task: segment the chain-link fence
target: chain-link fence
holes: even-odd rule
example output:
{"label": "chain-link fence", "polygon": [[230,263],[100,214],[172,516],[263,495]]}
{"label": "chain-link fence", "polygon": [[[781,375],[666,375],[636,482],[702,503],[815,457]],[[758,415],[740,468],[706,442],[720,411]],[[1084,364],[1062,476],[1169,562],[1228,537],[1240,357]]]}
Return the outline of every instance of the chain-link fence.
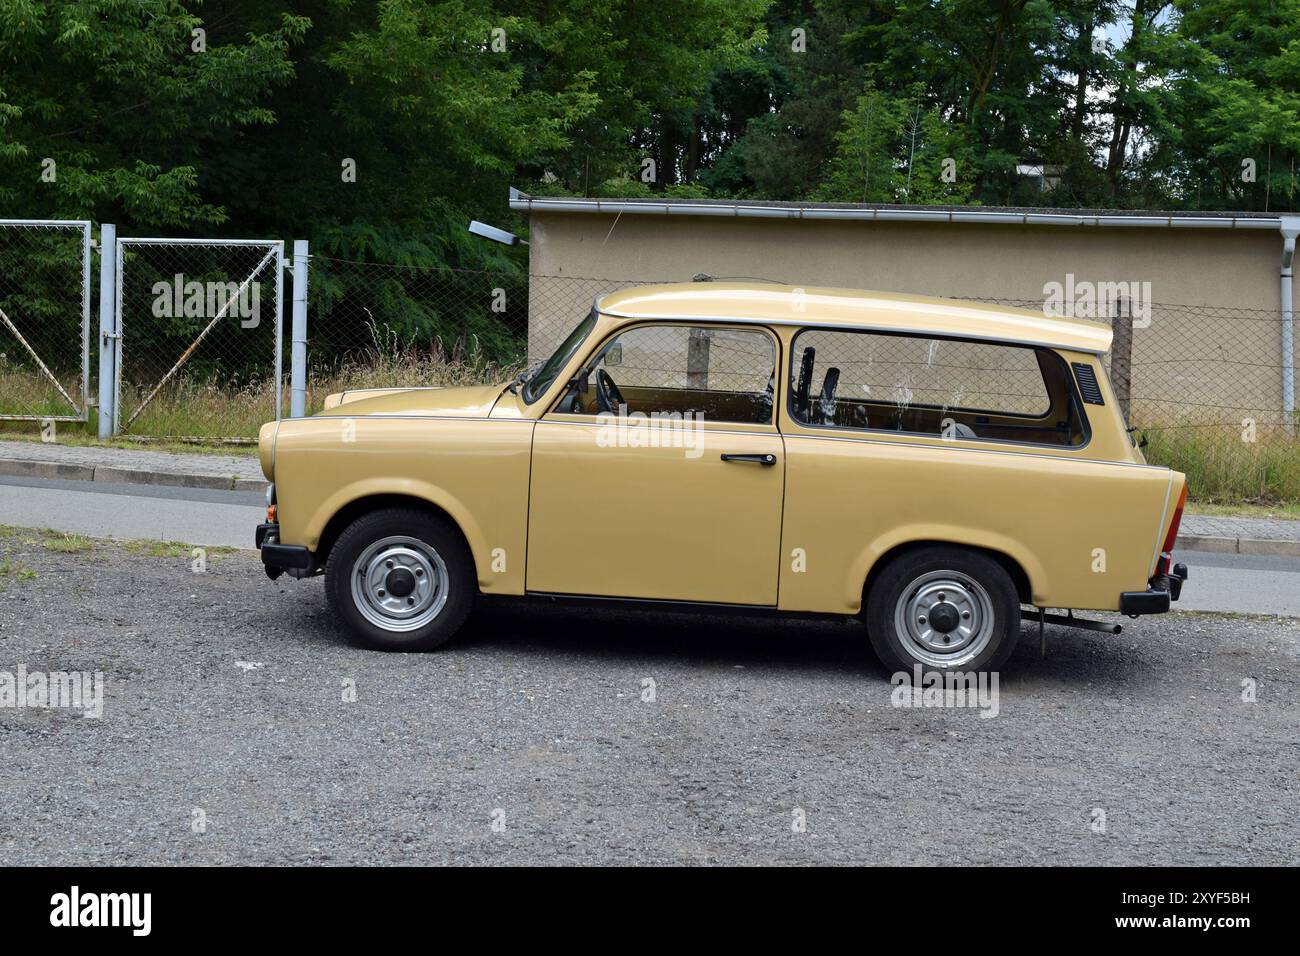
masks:
{"label": "chain-link fence", "polygon": [[[546,356],[601,295],[647,281],[433,268],[359,262],[317,255],[309,261],[307,412],[318,410],[329,392],[353,388],[500,381]],[[122,390],[119,416],[123,431],[137,435],[253,439],[260,424],[276,415],[276,371],[288,349],[288,323],[280,323],[281,244],[132,239],[121,241]],[[1158,303],[1128,303],[1096,319],[1115,328],[1115,345],[1106,359],[1121,409],[1145,446],[1147,459],[1188,472],[1194,492],[1209,497],[1300,500],[1300,451],[1295,413],[1284,409],[1281,315],[1275,311]],[[0,221],[0,418],[21,414],[32,417],[85,416],[85,347],[81,336],[88,314],[89,231],[76,225],[7,227]],[[1043,301],[979,300],[1042,312]]]}
{"label": "chain-link fence", "polygon": [[[446,377],[454,381],[544,358],[602,294],[643,284],[645,280],[613,280],[601,278],[422,269],[350,262],[315,255],[311,264],[309,338],[310,385],[317,405],[324,388],[403,384]],[[1278,312],[1157,303],[1140,305],[1126,322],[1112,315],[1094,320],[1116,328],[1116,347],[1107,358],[1118,396],[1132,425],[1142,429],[1226,431],[1240,444],[1243,431],[1248,437],[1290,432],[1296,422],[1282,410],[1282,321]],[[980,299],[985,302],[1042,312],[1043,301]]]}
{"label": "chain-link fence", "polygon": [[0,221],[0,420],[20,419],[86,421],[88,403],[88,339],[90,291],[90,223],[79,222]]}
{"label": "chain-link fence", "polygon": [[[545,359],[565,336],[590,310],[597,299],[605,294],[650,283],[655,280],[614,280],[572,276],[532,275],[529,287],[528,340],[528,359],[530,363]],[[659,281],[676,282],[680,279],[665,279]]]}
{"label": "chain-link fence", "polygon": [[277,390],[283,345],[280,339],[283,244],[271,241],[118,239],[118,305],[121,334],[119,426],[124,433],[161,437],[252,438],[264,421],[275,419],[282,397]]}
{"label": "chain-link fence", "polygon": [[[1288,409],[1284,393],[1283,318],[1279,311],[1168,303],[1121,302],[1106,307],[1095,321],[1111,326],[1115,336],[1106,363],[1118,402],[1148,460],[1186,472],[1193,495],[1209,500],[1300,500],[1300,421],[1294,409]],[[983,299],[986,303],[1043,311],[1042,300]],[[1292,369],[1300,353],[1292,351]]]}
{"label": "chain-link fence", "polygon": [[[1253,422],[1257,428],[1284,428],[1296,422],[1283,408],[1282,317],[1275,311],[1158,303],[1131,305],[1122,302],[1107,311],[1111,313],[1090,320],[1112,328],[1115,340],[1105,360],[1120,402],[1132,425],[1189,428],[1242,428]],[[982,302],[1042,312],[1043,301],[1000,299],[978,299]]]}
{"label": "chain-link fence", "polygon": [[[1300,419],[1284,407],[1282,358],[1283,320],[1279,311],[1161,303],[1121,301],[1101,308],[1096,321],[1113,327],[1116,341],[1106,360],[1120,406],[1148,460],[1187,472],[1193,493],[1206,499],[1300,500]],[[646,282],[534,275],[529,290],[529,356],[532,361],[549,353],[599,295]],[[985,299],[975,301],[1044,313],[1044,300]]]}
{"label": "chain-link fence", "polygon": [[527,275],[519,273],[424,268],[367,263],[314,255],[310,259],[307,390],[307,412],[318,411],[328,393],[355,388],[432,384],[469,384],[507,379],[524,365],[527,349],[529,303]]}
{"label": "chain-link fence", "polygon": [[[1127,324],[1114,314],[1092,320],[1115,328],[1115,347],[1107,358],[1107,365],[1118,355],[1117,367],[1109,369],[1132,425],[1189,428],[1246,428],[1252,421],[1257,429],[1284,429],[1293,423],[1283,411],[1282,380],[1282,321],[1279,312],[1162,303],[1112,309],[1129,312]],[[547,355],[601,294],[645,283],[560,276],[534,276],[529,292],[529,358],[534,360]],[[1043,313],[1043,300],[982,299],[971,300]]]}

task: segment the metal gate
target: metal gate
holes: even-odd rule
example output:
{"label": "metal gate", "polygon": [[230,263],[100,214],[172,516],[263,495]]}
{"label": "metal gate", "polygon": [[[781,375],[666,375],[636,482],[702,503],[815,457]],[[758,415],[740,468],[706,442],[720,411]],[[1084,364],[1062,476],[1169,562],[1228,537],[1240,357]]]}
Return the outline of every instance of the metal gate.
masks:
{"label": "metal gate", "polygon": [[82,221],[24,220],[0,219],[0,420],[24,420],[86,422],[89,408],[89,367],[91,223]]}
{"label": "metal gate", "polygon": [[280,417],[282,400],[282,325],[284,248],[282,241],[142,238],[116,239],[116,398],[114,404],[114,431],[161,437],[252,440],[263,422]]}

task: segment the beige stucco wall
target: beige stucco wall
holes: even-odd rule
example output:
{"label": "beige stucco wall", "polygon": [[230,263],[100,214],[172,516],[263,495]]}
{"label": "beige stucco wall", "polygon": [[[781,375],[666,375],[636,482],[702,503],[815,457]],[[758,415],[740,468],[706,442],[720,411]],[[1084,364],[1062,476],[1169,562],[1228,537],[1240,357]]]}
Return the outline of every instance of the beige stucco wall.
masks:
{"label": "beige stucco wall", "polygon": [[1165,422],[1188,420],[1233,422],[1250,413],[1265,422],[1281,414],[1280,235],[1272,230],[1051,226],[869,222],[623,214],[616,223],[613,214],[533,213],[530,238],[530,356],[544,356],[602,292],[646,282],[687,280],[700,271],[721,277],[762,277],[805,286],[826,285],[970,298],[1015,300],[1032,307],[1042,306],[1045,284],[1074,276],[1076,282],[1149,281],[1153,309],[1150,327],[1134,331],[1134,400],[1149,420]]}

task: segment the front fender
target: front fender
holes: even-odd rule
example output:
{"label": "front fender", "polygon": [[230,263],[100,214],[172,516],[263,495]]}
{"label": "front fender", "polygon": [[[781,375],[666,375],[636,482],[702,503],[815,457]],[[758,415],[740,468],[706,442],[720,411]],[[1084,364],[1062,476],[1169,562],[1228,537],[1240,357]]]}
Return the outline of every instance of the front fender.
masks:
{"label": "front fender", "polygon": [[456,523],[471,549],[482,590],[489,593],[523,594],[526,552],[531,422],[360,415],[354,419],[316,417],[283,423],[275,444],[275,469],[281,542],[319,550],[327,525],[344,508],[361,499],[376,496],[405,496],[443,510]]}
{"label": "front fender", "polygon": [[377,477],[352,482],[339,488],[323,500],[307,520],[303,536],[305,545],[313,551],[317,550],[323,533],[330,520],[347,506],[364,498],[382,495],[399,495],[421,499],[443,510],[457,524],[468,543],[478,568],[482,568],[489,560],[490,549],[482,528],[464,502],[446,488],[430,482],[407,478],[391,478]]}

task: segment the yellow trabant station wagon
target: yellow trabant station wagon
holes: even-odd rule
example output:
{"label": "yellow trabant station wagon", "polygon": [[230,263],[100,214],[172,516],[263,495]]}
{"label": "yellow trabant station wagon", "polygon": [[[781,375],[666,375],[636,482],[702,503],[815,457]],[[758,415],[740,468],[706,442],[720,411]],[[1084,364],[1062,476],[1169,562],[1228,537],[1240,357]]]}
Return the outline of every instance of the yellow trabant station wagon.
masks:
{"label": "yellow trabant station wagon", "polygon": [[323,575],[331,603],[363,645],[389,650],[431,649],[453,636],[480,595],[526,595],[862,617],[876,654],[895,670],[996,670],[1012,653],[1025,619],[1119,630],[1045,609],[1100,609],[1137,615],[1167,611],[1188,573],[1169,561],[1186,495],[1184,474],[1147,464],[1124,425],[1103,364],[1112,332],[1096,323],[939,298],[754,283],[701,281],[630,289],[601,297],[548,358],[512,382],[490,386],[364,390],[331,395],[319,415],[264,425],[259,448],[268,488],[268,517],[255,538],[270,577]]}

